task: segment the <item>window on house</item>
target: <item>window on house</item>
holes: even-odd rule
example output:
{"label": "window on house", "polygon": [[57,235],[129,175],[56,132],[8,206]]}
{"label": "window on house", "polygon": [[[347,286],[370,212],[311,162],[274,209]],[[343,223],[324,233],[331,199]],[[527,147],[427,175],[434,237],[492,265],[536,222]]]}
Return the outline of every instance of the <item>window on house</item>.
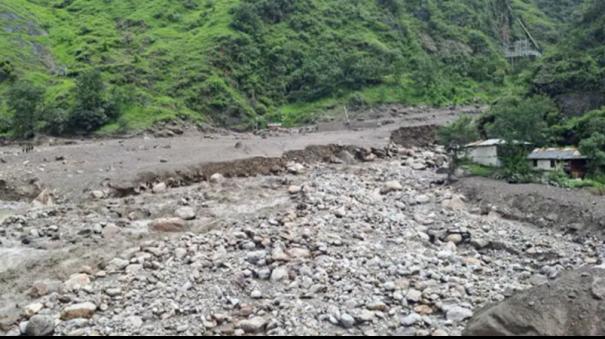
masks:
{"label": "window on house", "polygon": [[556,161],[555,160],[551,160],[551,163],[550,164],[551,168],[555,168],[556,166]]}
{"label": "window on house", "polygon": [[538,167],[538,160],[533,160],[533,167]]}

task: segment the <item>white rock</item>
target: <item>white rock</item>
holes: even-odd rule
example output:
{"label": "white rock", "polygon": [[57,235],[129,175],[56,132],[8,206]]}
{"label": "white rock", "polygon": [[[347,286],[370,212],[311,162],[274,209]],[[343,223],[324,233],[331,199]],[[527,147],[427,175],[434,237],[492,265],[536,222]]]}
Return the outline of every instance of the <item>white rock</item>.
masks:
{"label": "white rock", "polygon": [[216,173],[212,175],[209,180],[212,183],[217,184],[222,182],[226,179],[225,178],[223,175],[219,173]]}
{"label": "white rock", "polygon": [[254,334],[256,334],[264,331],[265,327],[267,324],[267,320],[261,317],[254,317],[254,318],[247,320],[240,321],[238,327],[242,329],[245,333]]}
{"label": "white rock", "polygon": [[192,220],[196,218],[196,214],[195,210],[191,207],[185,206],[178,208],[175,213],[176,216],[184,220]]}
{"label": "white rock", "polygon": [[28,318],[29,318],[39,313],[44,307],[45,306],[41,303],[32,303],[34,304],[27,305],[24,309],[24,315]]}
{"label": "white rock", "polygon": [[286,166],[289,173],[294,174],[299,174],[303,173],[305,169],[304,165],[303,165],[299,163],[291,162],[286,165]]}
{"label": "white rock", "polygon": [[87,286],[91,283],[90,277],[86,274],[75,274],[69,277],[71,278],[65,282],[63,286],[66,290],[71,291],[77,291]]}
{"label": "white rock", "polygon": [[289,278],[289,272],[287,268],[288,267],[282,266],[273,270],[272,274],[271,275],[271,281],[276,282],[278,282],[286,280]]}
{"label": "white rock", "polygon": [[152,191],[153,193],[158,194],[163,193],[167,191],[167,186],[165,183],[161,182],[162,183],[158,183],[153,186]]}
{"label": "white rock", "polygon": [[341,324],[343,328],[348,329],[352,328],[355,324],[355,319],[350,315],[346,313],[343,313],[340,318],[340,324]]}
{"label": "white rock", "polygon": [[381,190],[381,194],[387,194],[392,192],[399,191],[403,190],[403,187],[399,181],[390,181],[386,182]]}
{"label": "white rock", "polygon": [[401,324],[404,326],[409,327],[417,324],[421,322],[422,322],[422,316],[416,313],[411,313],[411,314],[401,319]]}
{"label": "white rock", "polygon": [[455,306],[448,308],[446,316],[448,320],[457,323],[461,322],[467,319],[469,319],[473,317],[473,312],[470,310],[462,307],[456,306]]}
{"label": "white rock", "polygon": [[296,194],[300,193],[302,190],[301,186],[293,185],[291,185],[288,189],[289,194],[293,195]]}

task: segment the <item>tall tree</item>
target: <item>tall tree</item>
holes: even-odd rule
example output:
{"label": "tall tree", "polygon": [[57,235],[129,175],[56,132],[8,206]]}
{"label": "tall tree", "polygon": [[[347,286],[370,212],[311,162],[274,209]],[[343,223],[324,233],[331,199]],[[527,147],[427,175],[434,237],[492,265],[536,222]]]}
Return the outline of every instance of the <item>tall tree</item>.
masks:
{"label": "tall tree", "polygon": [[28,139],[35,136],[37,121],[42,108],[43,99],[45,91],[41,88],[36,86],[32,83],[27,81],[18,81],[7,92],[9,110],[14,114],[13,119],[13,129],[16,137]]}

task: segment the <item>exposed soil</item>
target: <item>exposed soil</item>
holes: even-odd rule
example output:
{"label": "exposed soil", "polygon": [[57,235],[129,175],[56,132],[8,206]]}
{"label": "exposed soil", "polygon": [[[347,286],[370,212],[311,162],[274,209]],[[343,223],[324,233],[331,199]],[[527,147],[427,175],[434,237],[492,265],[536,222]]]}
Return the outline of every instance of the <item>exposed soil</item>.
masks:
{"label": "exposed soil", "polygon": [[[290,151],[300,151],[315,145],[351,145],[369,148],[381,148],[388,144],[392,132],[402,127],[412,127],[443,124],[453,120],[461,113],[478,113],[480,108],[471,107],[454,110],[450,109],[408,108],[396,106],[385,107],[359,112],[352,116],[361,126],[352,126],[345,120],[335,118],[331,121],[298,130],[283,130],[260,133],[236,133],[212,130],[202,132],[192,129],[184,131],[177,126],[165,126],[168,135],[177,135],[170,138],[156,138],[151,135],[163,134],[157,130],[149,135],[141,135],[126,139],[66,141],[50,139],[38,146],[30,153],[23,153],[18,144],[0,148],[0,179],[13,188],[16,195],[21,185],[33,181],[38,181],[42,187],[49,187],[62,199],[80,199],[89,195],[90,191],[111,185],[129,189],[140,180],[140,175],[152,173],[160,175],[193,169],[197,172],[209,163],[227,163],[237,160],[256,158],[280,158]],[[235,170],[232,175],[243,175],[246,170]],[[403,142],[406,137],[399,132],[398,141]],[[414,133],[407,141],[413,142],[418,134]],[[288,157],[295,157],[295,152]],[[255,160],[258,165],[262,160]],[[243,162],[240,167],[248,165]]]}
{"label": "exposed soil", "polygon": [[543,227],[551,228],[573,233],[598,235],[605,239],[605,197],[592,194],[584,190],[572,190],[537,184],[509,184],[505,182],[484,178],[474,177],[461,179],[457,184],[457,188],[481,207],[485,213],[493,210],[510,219],[528,222]]}

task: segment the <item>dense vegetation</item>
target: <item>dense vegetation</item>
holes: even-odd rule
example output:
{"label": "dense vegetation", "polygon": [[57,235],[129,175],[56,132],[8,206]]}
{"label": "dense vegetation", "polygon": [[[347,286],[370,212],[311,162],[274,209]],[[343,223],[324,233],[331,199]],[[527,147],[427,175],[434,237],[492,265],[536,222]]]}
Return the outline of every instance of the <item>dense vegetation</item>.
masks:
{"label": "dense vegetation", "polygon": [[533,0],[466,0],[462,1],[416,0],[55,0],[12,0],[0,2],[0,96],[0,133],[15,132],[17,111],[7,101],[10,88],[25,82],[45,90],[33,123],[37,130],[53,133],[117,132],[122,129],[143,128],[158,120],[181,116],[228,126],[244,128],[272,121],[294,124],[313,118],[313,114],[340,103],[359,105],[387,102],[440,105],[490,101],[502,95],[522,92],[524,82],[504,58],[501,48],[504,42],[526,37],[515,19],[521,19],[531,28],[533,35],[547,47],[558,42],[564,25],[580,0],[553,1]]}
{"label": "dense vegetation", "polygon": [[[597,109],[605,104],[605,1],[597,0],[589,0],[573,20],[572,29],[566,32],[564,40],[550,50],[535,71],[531,83],[533,92],[546,94],[556,99],[566,112],[575,115],[583,113],[587,110]],[[581,100],[570,100],[575,97]],[[567,99],[570,103],[566,104]]]}

